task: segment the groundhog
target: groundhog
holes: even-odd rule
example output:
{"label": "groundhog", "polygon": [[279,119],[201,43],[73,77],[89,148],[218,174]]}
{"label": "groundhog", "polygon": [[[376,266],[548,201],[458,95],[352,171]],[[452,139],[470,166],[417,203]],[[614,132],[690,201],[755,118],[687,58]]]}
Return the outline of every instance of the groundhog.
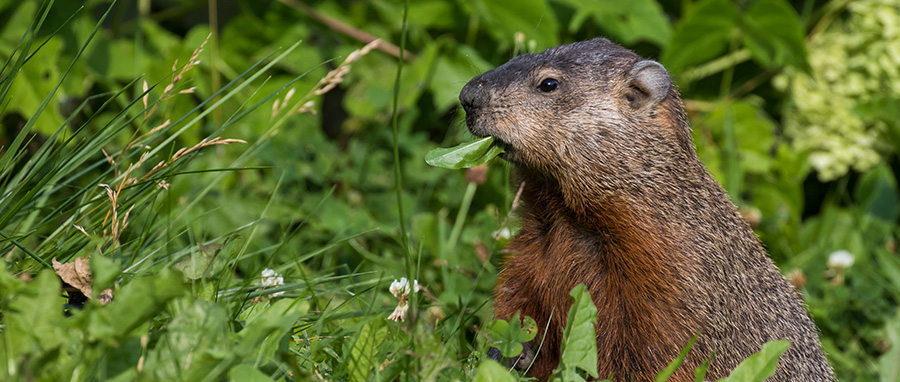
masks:
{"label": "groundhog", "polygon": [[682,101],[665,68],[603,38],[551,48],[539,54],[520,56],[471,80],[459,94],[469,131],[477,137],[492,136],[506,148],[502,157],[513,165],[514,178],[523,183],[520,231],[510,243],[495,293],[495,315],[505,319],[520,311],[538,322],[538,336],[526,348],[514,366],[543,382],[558,365],[563,330],[571,304],[570,289],[581,283],[586,285],[599,312],[596,330],[600,377],[621,381],[650,381],[673,360],[696,333],[701,336],[672,381],[694,380],[694,370],[709,356],[715,354],[705,379],[725,378],[743,359],[760,350],[766,341],[785,340],[792,342],[769,381],[833,381],[835,377],[827,362],[813,324],[797,291],[785,280],[737,209],[697,156]]}

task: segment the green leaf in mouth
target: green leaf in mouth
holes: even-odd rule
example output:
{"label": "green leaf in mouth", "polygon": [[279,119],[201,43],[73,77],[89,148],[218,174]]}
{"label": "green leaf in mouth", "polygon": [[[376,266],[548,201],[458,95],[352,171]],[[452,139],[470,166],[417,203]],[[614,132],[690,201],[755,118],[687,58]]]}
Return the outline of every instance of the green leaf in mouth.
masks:
{"label": "green leaf in mouth", "polygon": [[485,137],[475,141],[463,143],[457,146],[449,148],[438,148],[430,151],[425,155],[425,160],[428,164],[433,166],[452,169],[469,168],[485,163],[500,154],[504,152],[502,145],[497,144],[494,137]]}

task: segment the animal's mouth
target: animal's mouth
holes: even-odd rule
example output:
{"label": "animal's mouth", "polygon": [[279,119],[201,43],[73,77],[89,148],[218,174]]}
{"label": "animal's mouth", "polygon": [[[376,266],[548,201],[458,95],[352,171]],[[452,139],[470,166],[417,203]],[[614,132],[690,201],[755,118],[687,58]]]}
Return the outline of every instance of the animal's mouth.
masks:
{"label": "animal's mouth", "polygon": [[498,155],[501,158],[511,163],[515,163],[515,148],[509,143],[500,138],[495,135],[489,135],[494,138],[493,146],[498,146],[503,149],[503,152]]}
{"label": "animal's mouth", "polygon": [[467,112],[466,124],[468,129],[475,137],[481,138],[490,137],[494,138],[493,145],[501,147],[504,151],[503,153],[499,154],[500,157],[508,161],[512,162],[511,159],[515,150],[514,146],[495,133],[498,131],[493,126],[487,125],[482,122],[477,120],[473,112]]}
{"label": "animal's mouth", "polygon": [[495,142],[494,140],[494,145],[501,147],[504,152],[498,155],[502,158],[508,160],[510,156],[514,150],[513,146],[507,142],[495,136],[494,135]]}
{"label": "animal's mouth", "polygon": [[480,129],[475,129],[469,128],[470,132],[471,133],[478,138],[483,138],[490,137],[495,138],[491,146],[498,146],[502,148],[504,152],[498,155],[505,159],[510,152],[513,151],[513,146],[502,138],[494,134],[486,133]]}

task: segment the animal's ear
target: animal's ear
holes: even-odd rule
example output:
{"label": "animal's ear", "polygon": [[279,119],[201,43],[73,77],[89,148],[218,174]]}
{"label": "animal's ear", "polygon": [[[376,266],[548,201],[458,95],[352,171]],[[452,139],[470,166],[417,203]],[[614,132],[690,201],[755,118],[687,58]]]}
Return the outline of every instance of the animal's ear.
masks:
{"label": "animal's ear", "polygon": [[631,107],[635,109],[652,108],[659,104],[668,94],[672,85],[669,75],[665,68],[660,64],[651,60],[643,60],[635,63],[628,75],[627,88],[625,92],[625,97]]}

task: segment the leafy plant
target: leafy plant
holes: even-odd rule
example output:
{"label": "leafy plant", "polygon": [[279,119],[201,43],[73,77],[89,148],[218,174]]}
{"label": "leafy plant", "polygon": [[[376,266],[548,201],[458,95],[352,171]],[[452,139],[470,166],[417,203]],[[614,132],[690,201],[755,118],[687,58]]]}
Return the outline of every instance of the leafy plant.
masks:
{"label": "leafy plant", "polygon": [[562,381],[583,381],[588,380],[580,373],[585,373],[594,378],[598,377],[597,367],[598,357],[597,353],[596,334],[597,310],[584,284],[578,284],[569,294],[575,299],[569,312],[566,326],[563,332],[563,339],[561,349],[560,365],[554,372],[554,377]]}
{"label": "leafy plant", "polygon": [[748,381],[759,382],[764,381],[775,373],[776,367],[780,356],[787,350],[790,345],[789,341],[779,340],[781,341],[770,341],[763,345],[761,351],[750,356],[738,365],[726,379],[719,380],[725,382]]}
{"label": "leafy plant", "polygon": [[468,168],[474,167],[485,163],[503,152],[503,147],[495,143],[495,138],[491,137],[485,137],[472,142],[464,143],[451,148],[440,148],[429,151],[425,156],[425,160],[429,165],[451,169]]}
{"label": "leafy plant", "polygon": [[525,316],[521,320],[518,313],[511,317],[509,321],[499,319],[490,323],[486,330],[495,339],[493,346],[497,348],[503,357],[508,358],[519,356],[523,350],[523,344],[535,338],[538,330],[536,322],[530,317]]}

